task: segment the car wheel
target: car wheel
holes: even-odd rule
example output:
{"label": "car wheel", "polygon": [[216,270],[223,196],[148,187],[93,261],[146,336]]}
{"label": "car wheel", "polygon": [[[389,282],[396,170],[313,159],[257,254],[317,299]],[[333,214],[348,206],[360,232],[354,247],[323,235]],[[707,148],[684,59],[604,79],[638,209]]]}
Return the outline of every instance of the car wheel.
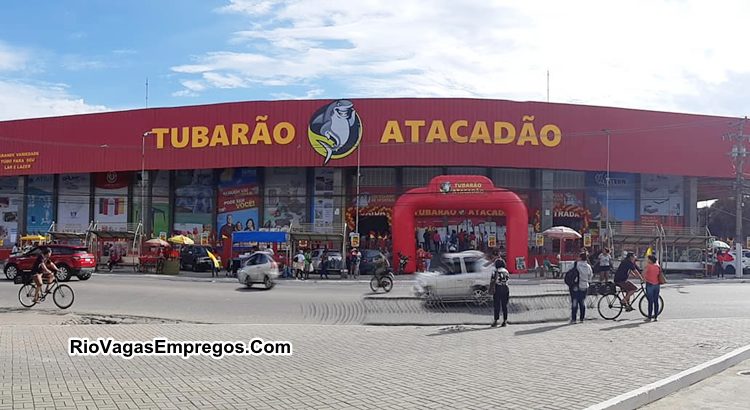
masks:
{"label": "car wheel", "polygon": [[274,283],[269,276],[265,276],[264,278],[264,282],[263,282],[266,289],[269,290],[273,288],[275,284]]}
{"label": "car wheel", "polygon": [[250,277],[249,274],[246,278],[245,283],[246,287],[251,288],[253,286],[253,282],[252,282]]}
{"label": "car wheel", "polygon": [[487,304],[488,300],[488,293],[486,288],[482,287],[475,287],[472,291],[472,296],[475,304],[481,306]]}
{"label": "car wheel", "polygon": [[56,279],[61,282],[65,282],[69,280],[70,280],[71,276],[70,267],[69,269],[66,265],[62,265],[58,267],[58,270],[55,274]]}
{"label": "car wheel", "polygon": [[84,272],[80,272],[78,275],[79,280],[85,281],[86,280],[90,279],[92,274],[91,273],[90,271],[86,271]]}
{"label": "car wheel", "polygon": [[725,274],[728,275],[735,275],[736,271],[734,266],[732,265],[731,265],[726,268],[725,269]]}
{"label": "car wheel", "polygon": [[11,264],[5,267],[5,274],[6,278],[10,280],[14,280],[17,275],[19,274],[18,269],[16,266]]}

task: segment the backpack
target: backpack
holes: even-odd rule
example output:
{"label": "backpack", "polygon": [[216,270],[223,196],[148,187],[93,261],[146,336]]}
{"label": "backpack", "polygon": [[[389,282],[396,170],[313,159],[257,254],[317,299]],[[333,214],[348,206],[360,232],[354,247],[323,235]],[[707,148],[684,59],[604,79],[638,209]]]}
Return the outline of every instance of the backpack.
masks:
{"label": "backpack", "polygon": [[564,280],[565,284],[571,289],[577,285],[579,281],[580,274],[577,268],[577,261],[570,270],[565,273]]}

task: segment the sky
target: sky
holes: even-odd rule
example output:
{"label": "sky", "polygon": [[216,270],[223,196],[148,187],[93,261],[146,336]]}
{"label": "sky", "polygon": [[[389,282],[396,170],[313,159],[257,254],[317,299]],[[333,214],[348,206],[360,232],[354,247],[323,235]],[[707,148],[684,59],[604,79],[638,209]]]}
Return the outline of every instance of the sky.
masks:
{"label": "sky", "polygon": [[0,120],[164,106],[178,106],[254,100],[418,97],[461,97],[555,102],[735,116],[750,115],[750,59],[747,22],[750,2],[670,0],[632,1],[580,1],[398,0],[318,1],[226,0],[36,1],[4,0],[0,14]]}

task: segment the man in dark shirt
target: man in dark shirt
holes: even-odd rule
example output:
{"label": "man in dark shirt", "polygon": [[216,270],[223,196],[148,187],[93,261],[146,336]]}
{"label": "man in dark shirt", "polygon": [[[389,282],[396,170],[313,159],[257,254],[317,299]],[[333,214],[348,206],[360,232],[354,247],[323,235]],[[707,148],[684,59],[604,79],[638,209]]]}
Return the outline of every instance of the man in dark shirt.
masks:
{"label": "man in dark shirt", "polygon": [[635,253],[629,252],[624,260],[620,264],[614,276],[614,280],[617,286],[618,286],[626,293],[624,298],[626,310],[630,311],[632,308],[630,305],[630,300],[633,294],[637,291],[637,287],[633,283],[628,280],[631,274],[637,277],[640,277],[640,271],[635,264]]}

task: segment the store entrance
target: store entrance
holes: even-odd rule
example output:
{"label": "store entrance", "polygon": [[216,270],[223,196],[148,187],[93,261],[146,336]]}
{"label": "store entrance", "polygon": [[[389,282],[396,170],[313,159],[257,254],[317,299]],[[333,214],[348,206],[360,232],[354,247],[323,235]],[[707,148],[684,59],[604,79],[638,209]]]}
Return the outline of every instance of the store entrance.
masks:
{"label": "store entrance", "polygon": [[367,248],[376,248],[377,244],[375,240],[370,240],[370,235],[374,233],[374,238],[378,238],[380,236],[390,232],[390,227],[387,216],[378,215],[376,216],[360,216],[359,221],[359,233],[362,240],[362,245]]}

